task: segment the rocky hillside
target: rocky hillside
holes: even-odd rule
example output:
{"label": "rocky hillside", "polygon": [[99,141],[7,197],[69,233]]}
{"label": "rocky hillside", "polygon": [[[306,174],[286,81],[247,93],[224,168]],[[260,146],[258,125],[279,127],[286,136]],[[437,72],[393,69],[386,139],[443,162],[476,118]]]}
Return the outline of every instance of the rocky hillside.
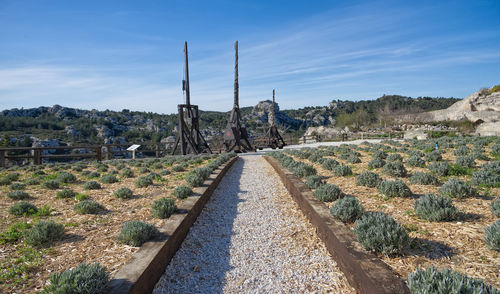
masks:
{"label": "rocky hillside", "polygon": [[[4,146],[14,145],[27,146],[34,141],[38,142],[46,140],[50,140],[51,147],[59,141],[69,143],[108,143],[165,142],[172,141],[176,134],[177,114],[166,115],[148,112],[138,112],[125,109],[121,111],[113,111],[83,110],[55,105],[51,107],[24,108],[4,110],[0,112],[0,135]],[[384,96],[378,99],[358,102],[336,100],[332,101],[326,106],[308,107],[282,111],[276,103],[275,111],[276,121],[282,129],[299,136],[303,134],[307,127],[332,126],[346,123],[345,118],[356,117],[360,111],[366,114],[362,122],[369,123],[377,122],[379,116],[386,111],[392,112],[399,111],[412,112],[446,108],[459,100],[454,98],[434,98],[424,97],[414,98],[399,96]],[[264,132],[270,122],[271,101],[265,100],[252,107],[245,107],[241,108],[243,122],[249,130],[252,136],[258,136]],[[205,137],[209,141],[216,136],[221,136],[230,112],[200,111],[200,127]]]}
{"label": "rocky hillside", "polygon": [[500,136],[500,86],[489,89],[483,89],[474,93],[462,100],[445,109],[416,114],[410,114],[401,116],[399,120],[406,122],[415,122],[424,123],[446,121],[456,121],[467,120],[472,122],[476,126],[475,133],[480,135],[491,136]]}

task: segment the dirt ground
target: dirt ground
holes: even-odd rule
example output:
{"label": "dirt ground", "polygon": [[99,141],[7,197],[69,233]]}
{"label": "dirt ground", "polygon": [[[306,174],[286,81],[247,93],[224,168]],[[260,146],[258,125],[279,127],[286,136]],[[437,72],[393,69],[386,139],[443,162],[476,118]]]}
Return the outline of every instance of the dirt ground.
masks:
{"label": "dirt ground", "polygon": [[[120,269],[139,248],[125,245],[117,242],[116,238],[119,233],[124,222],[134,220],[141,220],[153,224],[159,229],[167,220],[154,218],[151,214],[151,206],[154,200],[164,197],[176,199],[171,195],[174,188],[185,183],[184,177],[191,169],[207,164],[207,160],[200,164],[192,164],[184,171],[175,173],[167,163],[163,168],[169,169],[173,173],[162,177],[161,181],[155,180],[154,185],[139,189],[134,182],[141,176],[140,167],[128,167],[134,171],[134,178],[122,178],[117,175],[120,181],[112,184],[101,184],[102,189],[96,190],[84,190],[83,185],[86,181],[99,179],[90,179],[71,169],[65,170],[77,176],[77,183],[66,185],[76,192],[85,194],[105,207],[106,211],[98,215],[84,214],[77,214],[72,208],[78,201],[74,199],[56,199],[55,195],[58,190],[52,190],[44,188],[40,185],[26,186],[25,190],[31,197],[27,200],[39,208],[47,204],[54,210],[49,217],[35,217],[31,216],[17,217],[9,214],[8,210],[16,202],[4,196],[10,190],[8,186],[0,186],[1,195],[0,200],[0,232],[4,232],[8,227],[17,222],[33,223],[40,219],[52,220],[65,226],[65,236],[63,240],[57,242],[50,247],[37,250],[42,255],[34,261],[20,262],[18,258],[22,258],[24,245],[22,241],[11,244],[0,244],[1,271],[0,292],[7,293],[32,293],[40,291],[46,284],[51,273],[58,272],[74,267],[83,262],[90,264],[96,262],[106,267],[111,276]],[[122,187],[127,187],[133,190],[134,197],[130,199],[119,199],[112,193]],[[12,278],[6,278],[12,263],[25,264],[27,268]],[[18,183],[33,177],[32,173],[23,171]],[[47,175],[56,173],[47,167],[43,170]],[[101,176],[114,169],[110,164],[108,172],[101,173]],[[95,171],[95,168],[90,165],[86,170]],[[150,169],[158,174],[161,169],[156,170]],[[2,176],[9,172],[0,172]],[[176,200],[177,206],[181,200]]]}
{"label": "dirt ground", "polygon": [[[425,268],[431,266],[438,268],[448,268],[470,276],[480,278],[500,289],[500,252],[487,248],[483,241],[485,227],[490,225],[496,221],[490,209],[490,205],[495,196],[500,196],[500,188],[479,189],[481,195],[473,198],[453,199],[453,203],[459,209],[460,214],[457,220],[449,222],[432,222],[419,219],[415,214],[413,209],[415,200],[427,193],[437,193],[439,187],[449,178],[453,177],[465,180],[470,180],[470,176],[453,176],[442,178],[437,186],[427,185],[417,185],[409,183],[409,176],[418,171],[429,172],[427,168],[409,167],[405,165],[408,171],[408,177],[401,178],[408,186],[414,195],[409,198],[396,197],[387,199],[374,188],[355,185],[356,175],[368,170],[367,164],[372,158],[369,153],[358,150],[361,154],[361,163],[349,164],[335,156],[327,156],[349,166],[353,171],[354,175],[345,177],[334,176],[332,172],[323,168],[318,164],[296,157],[292,157],[297,161],[302,161],[313,165],[321,176],[325,178],[326,182],[339,186],[344,194],[356,196],[366,211],[381,211],[394,217],[396,221],[404,225],[413,239],[411,246],[403,256],[391,257],[379,256],[398,274],[405,280],[407,275],[419,267]],[[444,160],[452,162],[456,159],[449,148],[443,156]],[[377,173],[383,179],[395,179],[384,174],[380,168],[372,171]],[[477,166],[482,165],[485,161],[476,160]],[[405,161],[410,156],[400,153]],[[331,207],[334,203],[325,203]],[[355,224],[348,224],[352,229]]]}

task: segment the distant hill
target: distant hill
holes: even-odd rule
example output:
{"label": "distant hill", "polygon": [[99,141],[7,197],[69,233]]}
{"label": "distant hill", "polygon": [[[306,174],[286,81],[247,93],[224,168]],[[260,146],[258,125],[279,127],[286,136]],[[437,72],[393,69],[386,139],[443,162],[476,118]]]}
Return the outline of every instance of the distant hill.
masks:
{"label": "distant hill", "polygon": [[[56,139],[69,143],[123,143],[153,141],[158,142],[170,136],[175,136],[175,129],[177,122],[177,114],[166,115],[149,112],[138,112],[125,109],[121,111],[112,111],[84,110],[55,105],[51,107],[28,108],[4,110],[0,112],[0,134],[3,139],[1,145],[26,145],[30,142],[25,137],[34,137],[40,139]],[[416,113],[447,108],[461,99],[453,98],[435,98],[425,97],[413,98],[395,95],[385,95],[375,100],[351,101],[334,100],[325,106],[306,107],[298,109],[282,110],[276,104],[276,119],[278,124],[289,132],[301,134],[310,126],[326,126],[334,124],[338,125],[345,124],[347,118],[363,113],[365,123],[377,123],[388,114],[403,113]],[[269,124],[269,114],[271,110],[271,102],[267,100],[259,102],[255,107],[241,107],[243,122],[254,136],[262,133]],[[200,111],[200,129],[209,140],[214,136],[221,135],[230,112]]]}

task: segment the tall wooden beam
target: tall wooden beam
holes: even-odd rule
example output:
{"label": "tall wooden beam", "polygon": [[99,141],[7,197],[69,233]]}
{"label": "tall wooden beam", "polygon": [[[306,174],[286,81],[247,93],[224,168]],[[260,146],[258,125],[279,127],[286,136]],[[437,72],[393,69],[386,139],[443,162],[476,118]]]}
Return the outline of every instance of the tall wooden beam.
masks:
{"label": "tall wooden beam", "polygon": [[275,89],[273,89],[273,94],[271,112],[271,125],[266,135],[267,145],[269,147],[273,149],[277,148],[282,149],[286,144],[284,140],[280,134],[277,125],[276,127],[275,114],[276,114],[275,107]]}
{"label": "tall wooden beam", "polygon": [[254,149],[250,143],[248,139],[248,134],[246,128],[241,123],[241,116],[239,108],[239,92],[238,69],[238,41],[236,41],[234,46],[235,50],[235,63],[234,86],[234,101],[233,108],[230,115],[224,135],[224,145],[227,152],[231,151],[240,152],[254,151]]}
{"label": "tall wooden beam", "polygon": [[187,42],[184,43],[184,58],[185,62],[184,79],[182,82],[182,88],[185,95],[185,104],[178,104],[178,134],[172,154],[176,152],[178,145],[180,145],[180,151],[182,155],[191,154],[198,154],[204,152],[213,153],[205,140],[199,130],[199,113],[197,105],[192,105],[190,99],[189,69],[188,62],[188,53]]}

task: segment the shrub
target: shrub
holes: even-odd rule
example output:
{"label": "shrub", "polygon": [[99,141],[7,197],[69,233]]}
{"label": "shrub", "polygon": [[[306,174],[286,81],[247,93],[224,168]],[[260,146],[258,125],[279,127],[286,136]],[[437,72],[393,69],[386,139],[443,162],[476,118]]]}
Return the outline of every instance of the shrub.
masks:
{"label": "shrub", "polygon": [[425,155],[424,159],[428,162],[432,162],[441,161],[443,160],[441,153],[439,150],[434,150]]}
{"label": "shrub", "polygon": [[379,168],[384,166],[386,162],[383,159],[379,158],[375,158],[368,163],[368,168],[370,169],[374,169]]}
{"label": "shrub", "polygon": [[412,156],[406,161],[406,165],[414,167],[424,167],[425,165],[425,161],[419,157],[417,156]]}
{"label": "shrub", "polygon": [[72,169],[73,171],[80,172],[84,169],[83,168],[79,166],[74,166]]}
{"label": "shrub", "polygon": [[348,176],[353,174],[351,169],[349,166],[343,165],[337,165],[333,170],[333,174],[336,176]]}
{"label": "shrub", "polygon": [[319,200],[325,202],[330,202],[335,200],[341,197],[342,193],[339,187],[335,185],[331,184],[324,184],[317,188],[314,192],[314,196]]}
{"label": "shrub", "polygon": [[316,175],[311,175],[307,177],[305,183],[306,186],[311,189],[315,189],[324,184],[320,176]]}
{"label": "shrub", "polygon": [[91,172],[88,174],[88,178],[98,178],[100,177],[100,173],[98,172]]}
{"label": "shrub", "polygon": [[353,222],[359,218],[364,214],[364,209],[356,197],[349,196],[340,199],[330,208],[330,212],[333,217],[342,221],[343,222]]}
{"label": "shrub", "polygon": [[500,161],[493,161],[495,162],[487,163],[481,166],[482,171],[483,170],[487,170],[490,171],[494,173],[500,174]]}
{"label": "shrub", "polygon": [[429,185],[436,185],[438,182],[437,178],[428,173],[422,172],[415,172],[410,178],[410,183],[414,184]]}
{"label": "shrub", "polygon": [[377,188],[379,192],[387,197],[410,197],[412,193],[411,194],[411,190],[408,187],[402,180],[397,180],[391,181],[383,180],[377,187]]}
{"label": "shrub", "polygon": [[313,162],[317,162],[321,160],[322,158],[322,156],[320,154],[314,153],[312,154],[308,157],[308,158],[309,161]]}
{"label": "shrub", "polygon": [[42,186],[48,189],[50,189],[54,190],[59,188],[60,184],[58,181],[54,180],[47,180],[43,182]]}
{"label": "shrub", "polygon": [[24,236],[24,240],[28,245],[37,246],[47,245],[53,242],[61,239],[64,235],[64,226],[53,221],[40,221],[34,225],[31,229],[25,231]]}
{"label": "shrub", "polygon": [[120,242],[126,244],[130,246],[139,247],[144,243],[159,234],[159,232],[154,225],[141,221],[128,221],[130,222],[125,222],[117,239]]}
{"label": "shrub", "polygon": [[88,199],[88,196],[82,193],[79,193],[75,195],[75,200],[80,201],[82,201]]}
{"label": "shrub", "polygon": [[476,196],[477,194],[476,190],[468,184],[460,180],[452,178],[453,179],[450,179],[444,184],[439,188],[439,191],[440,195],[448,197],[457,198],[463,198]]}
{"label": "shrub", "polygon": [[339,165],[339,162],[335,160],[330,158],[327,158],[323,161],[322,166],[323,168],[328,170],[332,170],[337,166]]}
{"label": "shrub", "polygon": [[456,208],[453,204],[451,198],[432,194],[426,194],[415,201],[414,206],[415,211],[417,215],[422,219],[433,221],[447,221],[454,220],[458,212]]}
{"label": "shrub", "polygon": [[176,172],[180,172],[184,171],[187,166],[182,164],[178,164],[180,165],[174,165],[172,168],[172,170]]}
{"label": "shrub", "polygon": [[412,273],[408,274],[407,279],[408,286],[412,294],[445,293],[455,294],[464,293],[483,293],[485,294],[490,293],[499,293],[494,287],[482,281],[482,280],[465,276],[458,272],[447,269],[444,269],[440,271],[431,267],[424,270],[419,268]]}
{"label": "shrub", "polygon": [[128,198],[132,198],[133,197],[133,193],[131,189],[125,187],[121,187],[123,188],[120,188],[114,192],[114,195],[118,198],[124,199]]}
{"label": "shrub", "polygon": [[491,159],[489,157],[482,153],[476,152],[475,152],[471,155],[470,155],[473,159],[477,160],[481,160],[488,161]]}
{"label": "shrub", "polygon": [[153,181],[151,177],[147,176],[143,176],[139,178],[138,178],[135,183],[137,187],[141,188],[143,187],[147,187],[151,185],[153,185]]}
{"label": "shrub", "polygon": [[24,201],[20,201],[13,206],[9,208],[9,213],[17,216],[30,215],[37,214],[38,210],[36,206],[28,202]]}
{"label": "shrub", "polygon": [[16,181],[20,178],[20,174],[16,172],[17,173],[10,173],[6,175],[5,174],[5,178],[6,178],[12,182],[12,181]]}
{"label": "shrub", "polygon": [[381,180],[378,174],[369,171],[365,171],[356,177],[356,185],[361,186],[371,187],[375,187],[379,184]]}
{"label": "shrub", "polygon": [[424,153],[420,152],[422,151],[416,150],[410,150],[406,153],[411,157],[418,157],[420,158],[424,156]]}
{"label": "shrub", "polygon": [[14,200],[21,200],[29,198],[30,196],[29,194],[21,190],[16,190],[7,193],[7,197]]}
{"label": "shrub", "polygon": [[449,164],[445,162],[436,162],[429,165],[428,168],[433,174],[439,177],[443,176],[447,176],[449,172]]}
{"label": "shrub", "polygon": [[163,168],[163,164],[159,162],[157,162],[153,164],[150,166],[154,169],[159,169]]}
{"label": "shrub", "polygon": [[29,179],[25,181],[25,184],[28,185],[32,186],[34,185],[38,185],[40,184],[40,180],[33,178],[34,179]]}
{"label": "shrub", "polygon": [[457,157],[456,160],[456,165],[463,167],[471,168],[475,166],[475,160],[473,156],[463,156],[461,157]]}
{"label": "shrub", "polygon": [[139,173],[143,174],[151,172],[151,170],[146,167],[142,167],[139,169]]}
{"label": "shrub", "polygon": [[[159,174],[162,176],[165,176],[170,174],[171,173],[168,169],[165,169],[161,170]],[[216,166],[214,169],[217,168]]]}
{"label": "shrub", "polygon": [[157,218],[164,219],[170,217],[176,209],[175,203],[174,199],[161,198],[159,199],[154,201],[152,205],[152,215]]}
{"label": "shrub", "polygon": [[65,272],[51,274],[50,279],[50,285],[44,288],[44,293],[71,293],[92,294],[105,293],[109,277],[105,268],[97,263],[88,266],[86,263],[81,263],[76,268],[64,271]]}
{"label": "shrub", "polygon": [[21,183],[13,183],[8,187],[12,190],[23,190],[25,188],[25,184]]}
{"label": "shrub", "polygon": [[497,144],[492,145],[491,150],[492,155],[500,155],[500,143],[495,143]]}
{"label": "shrub", "polygon": [[191,188],[187,186],[176,186],[178,187],[174,188],[173,193],[174,196],[180,199],[184,199],[188,197],[192,192]]}
{"label": "shrub", "polygon": [[473,173],[471,179],[471,184],[477,186],[481,185],[489,187],[493,187],[500,186],[500,175],[492,172],[488,170],[480,170]]}
{"label": "shrub", "polygon": [[306,164],[301,162],[297,162],[297,164],[292,168],[294,175],[300,178],[303,178],[312,175],[316,174],[316,172],[315,168],[311,165]]}
{"label": "shrub", "polygon": [[470,151],[470,150],[467,146],[463,145],[461,145],[453,151],[453,154],[456,156],[463,156],[467,155]]}
{"label": "shrub", "polygon": [[109,174],[105,174],[107,175],[103,175],[100,180],[102,184],[103,183],[109,184],[118,182],[118,180],[115,175]]}
{"label": "shrub", "polygon": [[133,178],[134,176],[134,175],[133,171],[129,168],[123,168],[121,171],[120,176],[124,178]]}
{"label": "shrub", "polygon": [[36,176],[41,176],[45,175],[45,172],[42,170],[38,170],[34,172],[33,171],[33,175]]}
{"label": "shrub", "polygon": [[92,190],[101,189],[101,185],[98,182],[94,181],[88,181],[90,182],[86,182],[83,187],[86,190]]}
{"label": "shrub", "polygon": [[66,172],[62,172],[57,175],[56,180],[61,183],[72,183],[76,182],[77,179],[76,178],[72,173]]}
{"label": "shrub", "polygon": [[104,210],[104,207],[100,204],[95,201],[91,200],[84,200],[77,203],[73,206],[73,210],[79,214],[98,214]]}
{"label": "shrub", "polygon": [[347,159],[347,163],[355,164],[356,163],[361,163],[361,161],[358,156],[352,155],[350,155]]}
{"label": "shrub", "polygon": [[491,204],[491,210],[494,216],[500,218],[500,197],[498,197],[494,199]]}
{"label": "shrub", "polygon": [[5,177],[1,177],[0,180],[0,186],[4,186],[9,185],[13,182],[11,180],[4,176]]}
{"label": "shrub", "polygon": [[486,227],[485,230],[485,244],[491,249],[496,251],[500,251],[500,220],[498,220],[490,226]]}
{"label": "shrub", "polygon": [[388,155],[386,159],[387,162],[393,162],[398,161],[402,162],[403,160],[402,156],[398,153],[393,153],[389,155]]}
{"label": "shrub", "polygon": [[192,173],[190,172],[186,177],[186,182],[192,187],[198,187],[203,185],[204,181],[204,177],[201,175],[196,173]]}
{"label": "shrub", "polygon": [[394,161],[392,162],[388,162],[384,165],[383,170],[384,173],[391,176],[398,177],[404,177],[407,175],[407,171],[402,162],[398,161]]}
{"label": "shrub", "polygon": [[410,239],[404,227],[395,221],[392,217],[381,212],[366,213],[357,221],[354,229],[354,233],[360,243],[365,249],[388,256],[402,253],[405,247],[409,246]]}
{"label": "shrub", "polygon": [[462,175],[472,175],[473,171],[473,169],[471,168],[465,167],[455,164],[450,164],[449,167],[448,175],[453,175],[457,176]]}
{"label": "shrub", "polygon": [[75,192],[71,189],[67,188],[57,192],[56,194],[56,198],[60,199],[65,198],[71,198],[75,197]]}
{"label": "shrub", "polygon": [[387,153],[381,150],[379,150],[375,151],[372,155],[372,158],[375,159],[386,159],[388,155],[387,154]]}

